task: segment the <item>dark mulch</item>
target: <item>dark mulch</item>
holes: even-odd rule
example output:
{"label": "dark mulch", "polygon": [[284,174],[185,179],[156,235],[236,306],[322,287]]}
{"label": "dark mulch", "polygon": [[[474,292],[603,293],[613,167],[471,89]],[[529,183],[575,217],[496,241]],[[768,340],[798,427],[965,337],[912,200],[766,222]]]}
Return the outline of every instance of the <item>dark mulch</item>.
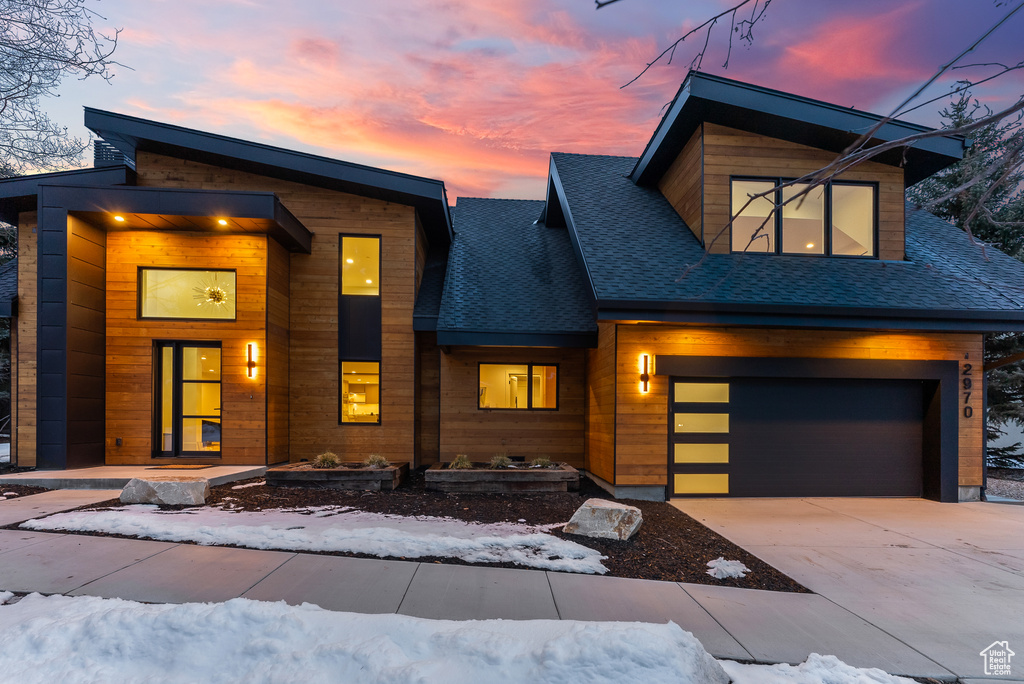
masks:
{"label": "dark mulch", "polygon": [[[609,558],[603,562],[611,576],[795,592],[809,591],[787,576],[666,503],[626,500],[642,510],[643,523],[637,534],[628,541],[601,540],[565,534],[556,529],[550,533],[596,549]],[[231,505],[234,510],[256,511],[273,508],[337,505],[346,506],[369,512],[407,516],[442,516],[485,523],[524,521],[534,525],[565,523],[585,500],[592,497],[609,498],[606,492],[584,477],[580,492],[519,494],[463,494],[426,491],[422,471],[411,471],[408,483],[395,491],[373,492],[346,491],[326,488],[261,486],[233,489],[236,485],[260,482],[259,478],[213,487],[207,503]],[[721,556],[729,560],[741,560],[751,571],[745,578],[717,580],[707,574],[707,563]],[[467,564],[461,560],[442,557],[419,557],[416,561],[458,564]],[[119,502],[101,502],[88,508],[108,507]],[[513,564],[488,564],[489,567],[520,567]],[[358,556],[362,554],[334,553],[333,555]]]}
{"label": "dark mulch", "polygon": [[987,470],[987,477],[1006,480],[1020,481],[1024,482],[1024,469],[1016,468],[997,468],[989,467]]}
{"label": "dark mulch", "polygon": [[[17,495],[17,497],[22,497],[49,491],[47,488],[35,486],[8,484],[0,484],[0,496],[4,496],[9,492]],[[6,497],[9,498],[17,498],[15,497]]]}

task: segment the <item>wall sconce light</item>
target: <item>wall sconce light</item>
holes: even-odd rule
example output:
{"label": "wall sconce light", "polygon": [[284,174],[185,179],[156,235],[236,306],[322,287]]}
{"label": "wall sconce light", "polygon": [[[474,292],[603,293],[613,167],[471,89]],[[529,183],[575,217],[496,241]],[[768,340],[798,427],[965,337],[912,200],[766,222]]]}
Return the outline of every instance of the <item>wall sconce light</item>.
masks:
{"label": "wall sconce light", "polygon": [[653,364],[653,357],[649,354],[641,354],[639,361],[639,368],[641,372],[640,379],[640,391],[645,394],[649,392],[650,376],[654,373]]}
{"label": "wall sconce light", "polygon": [[255,343],[249,343],[247,346],[247,375],[250,379],[255,377],[257,349]]}

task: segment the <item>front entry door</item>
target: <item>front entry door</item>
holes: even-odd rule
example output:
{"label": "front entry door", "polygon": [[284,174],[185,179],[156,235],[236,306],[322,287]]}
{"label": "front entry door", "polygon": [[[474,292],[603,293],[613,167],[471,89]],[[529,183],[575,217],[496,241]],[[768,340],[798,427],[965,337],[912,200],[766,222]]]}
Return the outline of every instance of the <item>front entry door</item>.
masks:
{"label": "front entry door", "polygon": [[154,457],[220,457],[221,448],[221,347],[219,342],[198,342],[160,341],[155,343],[154,360],[156,371],[155,404]]}

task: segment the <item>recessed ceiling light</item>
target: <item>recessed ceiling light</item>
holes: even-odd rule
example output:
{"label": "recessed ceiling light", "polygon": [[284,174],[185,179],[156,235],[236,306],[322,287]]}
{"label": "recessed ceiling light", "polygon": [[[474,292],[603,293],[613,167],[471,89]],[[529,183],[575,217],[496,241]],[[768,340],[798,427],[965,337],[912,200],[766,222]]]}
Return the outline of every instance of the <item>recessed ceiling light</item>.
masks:
{"label": "recessed ceiling light", "polygon": [[367,279],[366,282],[368,284],[372,284],[373,281],[371,279]]}
{"label": "recessed ceiling light", "polygon": [[806,246],[807,249],[812,249],[815,247],[814,243],[807,243]]}
{"label": "recessed ceiling light", "polygon": [[114,218],[115,221],[119,222],[123,222],[125,221],[124,217],[119,215],[115,215]]}
{"label": "recessed ceiling light", "polygon": [[219,219],[218,222],[218,224],[222,226],[226,226],[228,224],[227,220],[223,219]]}
{"label": "recessed ceiling light", "polygon": [[352,264],[355,261],[351,258],[347,258],[349,259],[346,259],[346,263]]}

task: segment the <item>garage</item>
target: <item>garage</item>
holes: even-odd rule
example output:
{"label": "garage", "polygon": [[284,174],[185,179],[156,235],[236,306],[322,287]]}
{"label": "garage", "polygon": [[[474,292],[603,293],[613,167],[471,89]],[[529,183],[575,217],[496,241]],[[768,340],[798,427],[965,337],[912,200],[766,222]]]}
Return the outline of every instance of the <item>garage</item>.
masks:
{"label": "garage", "polygon": [[923,492],[922,456],[924,425],[924,382],[920,380],[785,378],[747,378],[713,382],[691,378],[672,378],[671,450],[673,495],[687,495],[711,485],[719,494],[754,497],[819,496],[921,496]]}
{"label": "garage", "polygon": [[668,376],[668,496],[805,497],[875,496],[922,497],[950,500],[956,487],[957,363],[945,362],[802,359],[730,359],[718,357],[658,357],[658,373]]}

